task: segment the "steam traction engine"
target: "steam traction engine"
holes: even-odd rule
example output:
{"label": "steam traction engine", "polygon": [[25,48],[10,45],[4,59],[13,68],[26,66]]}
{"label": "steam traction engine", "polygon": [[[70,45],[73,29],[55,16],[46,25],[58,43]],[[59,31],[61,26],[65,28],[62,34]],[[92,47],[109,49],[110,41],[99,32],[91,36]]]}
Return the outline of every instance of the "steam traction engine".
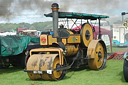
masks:
{"label": "steam traction engine", "polygon": [[[52,4],[52,13],[48,14],[45,14],[46,17],[52,17],[53,19],[53,35],[46,35],[44,34],[40,36],[40,44],[42,47],[42,48],[30,50],[30,57],[28,57],[28,59],[26,67],[25,72],[27,72],[30,79],[35,80],[35,79],[54,80],[59,80],[63,79],[66,74],[66,70],[72,68],[80,68],[80,66],[89,65],[90,69],[98,70],[102,70],[105,66],[107,57],[106,47],[105,43],[101,40],[100,27],[99,28],[99,39],[97,40],[93,40],[93,31],[92,27],[89,23],[88,20],[95,20],[99,19],[99,27],[100,25],[100,19],[103,18],[108,18],[108,16],[98,15],[81,13],[67,12],[58,12],[59,7],[57,3],[53,3],[55,4]],[[62,26],[58,29],[58,18],[77,19],[81,19],[81,23],[82,21],[82,19],[87,20],[87,23],[82,24],[81,26],[81,30],[80,30],[76,32],[72,30],[66,29]]]}

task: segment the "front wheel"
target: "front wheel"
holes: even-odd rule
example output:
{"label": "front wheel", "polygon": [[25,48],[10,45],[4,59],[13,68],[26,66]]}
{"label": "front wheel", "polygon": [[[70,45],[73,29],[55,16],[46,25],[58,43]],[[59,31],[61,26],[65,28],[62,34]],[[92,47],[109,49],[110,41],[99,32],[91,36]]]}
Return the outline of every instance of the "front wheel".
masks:
{"label": "front wheel", "polygon": [[[59,71],[54,71],[52,75],[50,75],[48,76],[52,79],[50,80],[61,80],[65,77],[66,73],[66,70],[61,70]],[[59,66],[60,68],[59,59],[57,56],[54,60],[53,65],[53,69],[57,69]]]}
{"label": "front wheel", "polygon": [[124,78],[127,83],[128,81],[128,62],[125,58],[124,60],[123,69]]}
{"label": "front wheel", "polygon": [[[29,57],[26,67],[26,68],[28,71],[27,73],[30,79],[35,80],[39,79],[48,80],[61,80],[65,77],[66,73],[66,70],[57,70],[57,71],[54,69],[59,69],[61,67],[60,62],[58,55],[59,54],[35,54],[31,55],[31,57]],[[36,71],[34,70],[39,71],[44,71],[44,72],[40,74],[36,73],[36,74],[32,72],[28,72],[31,71]],[[49,73],[46,72],[50,69],[51,71],[53,72],[49,74]],[[65,64],[64,62],[64,64],[63,67]]]}

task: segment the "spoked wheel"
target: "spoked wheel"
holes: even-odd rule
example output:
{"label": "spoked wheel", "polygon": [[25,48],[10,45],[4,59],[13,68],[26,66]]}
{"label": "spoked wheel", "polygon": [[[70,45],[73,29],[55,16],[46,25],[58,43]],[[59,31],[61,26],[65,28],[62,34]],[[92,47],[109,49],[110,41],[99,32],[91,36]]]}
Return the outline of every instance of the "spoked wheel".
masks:
{"label": "spoked wheel", "polygon": [[95,40],[91,41],[91,42],[88,48],[88,55],[90,59],[89,59],[88,63],[90,68],[93,69],[98,70],[102,70],[105,66],[107,58],[106,46],[105,45],[103,41],[102,40],[98,41],[100,40]]}
{"label": "spoked wheel", "polygon": [[64,78],[66,74],[66,70],[52,71],[51,75],[50,73],[47,73],[48,70],[52,68],[53,69],[61,68],[60,67],[59,61],[60,61],[58,57],[57,58],[58,54],[35,54],[33,55],[29,58],[26,66],[27,68],[27,70],[36,71],[46,71],[41,74],[36,73],[36,74],[32,72],[27,72],[30,79],[35,80],[39,79],[48,80],[60,80]]}

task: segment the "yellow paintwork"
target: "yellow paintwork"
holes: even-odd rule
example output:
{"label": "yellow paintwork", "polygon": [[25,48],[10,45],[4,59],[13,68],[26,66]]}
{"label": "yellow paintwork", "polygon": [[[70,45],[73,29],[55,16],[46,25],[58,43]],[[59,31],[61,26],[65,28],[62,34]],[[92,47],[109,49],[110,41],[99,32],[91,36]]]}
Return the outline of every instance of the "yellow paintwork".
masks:
{"label": "yellow paintwork", "polygon": [[[25,70],[30,71],[42,71],[53,70],[53,68],[49,68],[52,66],[53,60],[56,59],[54,58],[58,56],[58,54],[32,54],[34,55],[30,56],[29,61],[27,63],[27,67],[26,65],[27,69]],[[50,64],[52,65],[49,65]],[[50,67],[47,67],[48,66]],[[48,68],[50,69],[47,69]]]}
{"label": "yellow paintwork", "polygon": [[27,72],[28,75],[31,80],[34,80],[41,79],[41,78],[40,74],[35,74],[32,72]]}
{"label": "yellow paintwork", "polygon": [[96,62],[97,60],[96,64],[97,68],[100,68],[102,66],[104,59],[104,51],[103,47],[101,43],[98,43],[97,45],[96,52],[99,52],[100,51],[102,56],[99,60],[98,55],[98,53],[95,54],[95,56],[97,56],[95,59]]}
{"label": "yellow paintwork", "polygon": [[53,43],[57,43],[57,38],[53,38],[52,35],[48,35],[48,45],[52,45]]}
{"label": "yellow paintwork", "polygon": [[[48,38],[47,35],[40,35],[40,45],[48,45],[48,40],[47,42]],[[46,42],[44,43],[42,43],[41,39],[44,38],[46,39]]]}
{"label": "yellow paintwork", "polygon": [[[80,33],[81,35],[81,39],[83,44],[84,44],[87,48],[88,46],[91,41],[92,39],[93,41],[93,33],[92,28],[90,24],[84,24],[86,25],[82,26],[82,29]],[[89,31],[90,35],[90,37],[88,41],[85,36],[87,29]]]}
{"label": "yellow paintwork", "polygon": [[34,49],[30,50],[30,57],[32,54],[32,52],[58,52],[59,57],[60,61],[60,65],[63,65],[63,52],[62,48],[40,48],[38,49]]}
{"label": "yellow paintwork", "polygon": [[77,54],[77,53],[79,49],[78,46],[79,48],[78,44],[76,47],[73,45],[67,45],[65,46],[66,48],[67,54],[63,55],[66,56],[72,56],[76,54]]}
{"label": "yellow paintwork", "polygon": [[[90,68],[93,69],[98,70],[103,64],[104,56],[104,52],[103,45],[98,41],[102,41],[100,40],[92,40],[89,45],[88,48],[87,53],[88,59],[89,57],[88,63]],[[99,59],[98,54],[98,52],[101,52],[101,56],[102,54],[101,59]]]}
{"label": "yellow paintwork", "polygon": [[[57,43],[57,38],[53,38],[52,35],[41,35],[40,38],[40,45],[52,45],[53,43]],[[46,42],[44,43],[41,42],[41,39],[44,38],[46,39]]]}
{"label": "yellow paintwork", "polygon": [[66,38],[62,38],[62,41],[65,46],[67,43],[67,39]]}
{"label": "yellow paintwork", "polygon": [[[59,63],[59,59],[58,56],[57,58],[58,54],[36,54],[32,55],[27,63],[27,70],[30,71],[44,71],[56,69],[57,64],[61,64]],[[35,80],[33,79],[38,79],[51,80],[55,80],[59,78],[60,77],[61,77],[63,71],[61,70],[59,71],[53,71],[53,72],[50,76],[52,77],[49,77],[49,74],[45,73],[39,74],[35,74],[31,72],[27,72],[30,79]]]}
{"label": "yellow paintwork", "polygon": [[[57,43],[57,38],[53,38],[52,35],[41,35],[40,38],[40,45],[52,45],[53,43]],[[81,40],[80,35],[72,35],[74,34],[71,35],[67,38],[61,38],[62,41],[65,46],[67,43],[69,44],[72,43],[72,44],[75,43],[81,43]],[[44,43],[41,42],[41,39],[44,38],[46,39],[46,42]]]}
{"label": "yellow paintwork", "polygon": [[65,30],[67,31],[71,34],[75,34],[73,32],[67,29]]}
{"label": "yellow paintwork", "polygon": [[[61,77],[63,71],[61,70],[59,71],[54,71],[52,75],[51,76],[53,80],[55,80]],[[56,69],[57,64],[59,64],[59,58],[56,57],[54,60],[53,65],[53,69]]]}
{"label": "yellow paintwork", "polygon": [[70,43],[74,44],[72,43],[81,43],[81,40],[80,35],[70,35],[68,39],[67,40],[68,45]]}
{"label": "yellow paintwork", "polygon": [[[34,49],[30,50],[30,57],[27,63],[27,65],[26,70],[29,71],[29,70],[36,71],[43,71],[52,70],[56,68],[57,64],[62,65],[64,64],[64,56],[67,57],[69,57],[77,54],[78,50],[81,49],[80,46],[81,42],[84,46],[84,47],[88,47],[87,51],[87,55],[89,59],[88,62],[89,67],[92,69],[98,70],[103,64],[104,58],[104,51],[102,43],[98,42],[102,40],[93,40],[93,33],[92,28],[90,24],[85,24],[82,28],[81,33],[76,35],[71,32],[71,31],[66,29],[70,34],[68,38],[61,38],[63,45],[64,43],[65,48],[65,52],[63,54],[63,49],[61,48],[50,47],[48,48],[42,48]],[[30,79],[38,79],[51,80],[55,80],[61,77],[63,70],[59,71],[53,71],[53,73],[49,76],[50,75],[46,73],[40,74],[35,74],[31,72],[27,72]],[[54,43],[58,44],[57,39],[58,38],[53,38],[52,35],[41,35],[40,38],[40,45],[45,45],[49,46],[53,44]],[[89,31],[90,35],[90,36],[89,40],[86,40],[85,34],[87,30]],[[43,52],[43,54],[31,54],[35,52]],[[45,42],[41,42],[42,37],[43,38],[47,40]],[[98,57],[98,52],[101,52],[101,58]],[[36,64],[35,66],[35,62],[37,62]],[[81,56],[83,56],[82,54]],[[53,54],[54,53],[56,54]]]}

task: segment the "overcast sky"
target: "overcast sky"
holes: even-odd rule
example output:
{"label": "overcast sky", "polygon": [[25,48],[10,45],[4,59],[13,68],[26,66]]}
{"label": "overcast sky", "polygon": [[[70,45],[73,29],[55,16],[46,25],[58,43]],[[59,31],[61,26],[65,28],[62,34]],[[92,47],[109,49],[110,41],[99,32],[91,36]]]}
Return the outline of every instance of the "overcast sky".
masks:
{"label": "overcast sky", "polygon": [[[107,20],[109,20],[111,24],[112,23],[118,20],[120,20],[122,19],[121,14],[121,12],[128,12],[128,0],[95,0],[0,0],[0,23],[18,23],[22,22],[31,23],[36,22],[49,21],[52,19],[44,17],[44,14],[47,13],[51,12],[51,4],[55,2],[59,3],[61,12],[62,11],[72,11],[76,12],[89,13],[98,14],[107,15],[111,17]],[[127,17],[126,15],[125,18]]]}

